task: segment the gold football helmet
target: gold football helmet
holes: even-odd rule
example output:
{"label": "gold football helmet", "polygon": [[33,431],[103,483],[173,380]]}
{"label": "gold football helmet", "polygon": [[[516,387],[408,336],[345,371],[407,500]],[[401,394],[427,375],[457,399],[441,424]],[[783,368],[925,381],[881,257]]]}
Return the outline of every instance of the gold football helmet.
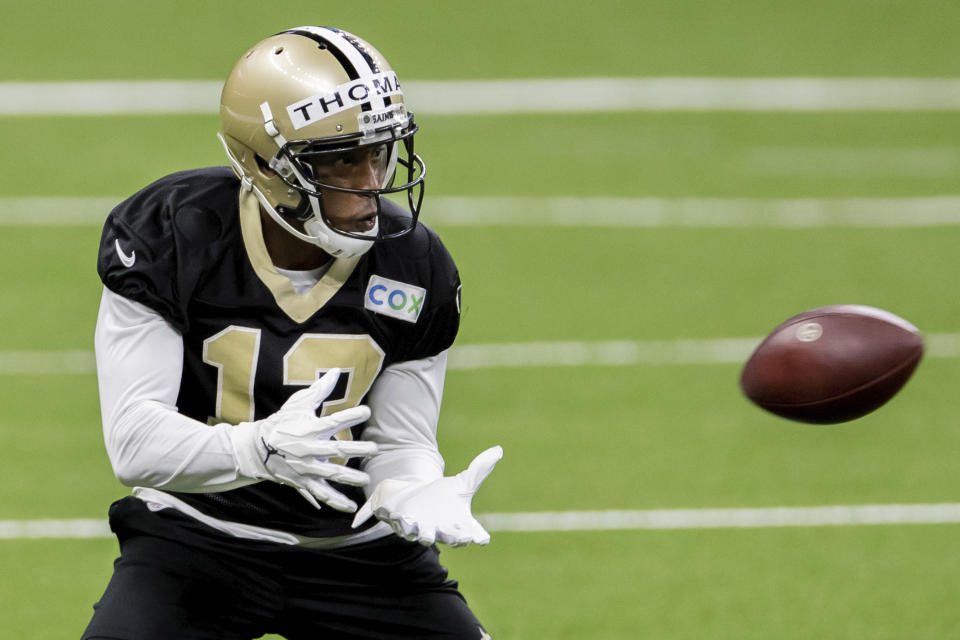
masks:
{"label": "gold football helmet", "polygon": [[[368,43],[349,33],[335,28],[306,26],[283,31],[258,43],[241,57],[224,85],[221,97],[221,140],[232,165],[245,188],[252,189],[269,215],[288,231],[336,256],[358,256],[368,250],[373,242],[401,236],[415,228],[422,202],[425,171],[424,161],[414,153],[413,138],[418,128],[407,109],[397,76],[382,55]],[[379,188],[351,188],[322,181],[313,169],[319,160],[374,145],[386,146],[385,175]],[[338,229],[332,224],[324,205],[323,191],[348,193],[371,198],[376,204],[376,221],[372,229],[360,232]],[[405,207],[384,207],[384,197],[405,201]],[[398,168],[403,177],[396,184]]]}

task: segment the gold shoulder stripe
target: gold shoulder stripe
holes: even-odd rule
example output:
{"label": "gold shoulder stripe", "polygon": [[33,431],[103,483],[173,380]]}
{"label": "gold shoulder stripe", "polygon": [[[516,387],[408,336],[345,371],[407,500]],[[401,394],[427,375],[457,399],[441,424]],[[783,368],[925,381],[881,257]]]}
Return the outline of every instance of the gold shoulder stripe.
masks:
{"label": "gold shoulder stripe", "polygon": [[277,271],[270,258],[264,242],[260,216],[260,202],[252,191],[240,190],[239,211],[242,235],[247,254],[256,274],[272,293],[277,304],[285,314],[298,323],[303,323],[312,316],[330,300],[343,285],[352,273],[358,262],[359,257],[335,259],[330,268],[311,290],[302,295],[296,294],[289,279]]}

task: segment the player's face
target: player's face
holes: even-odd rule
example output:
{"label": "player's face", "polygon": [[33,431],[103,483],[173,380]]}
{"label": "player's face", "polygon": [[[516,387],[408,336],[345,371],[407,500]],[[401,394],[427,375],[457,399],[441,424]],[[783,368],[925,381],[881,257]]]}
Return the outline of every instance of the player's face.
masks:
{"label": "player's face", "polygon": [[[322,154],[311,159],[311,164],[318,182],[335,186],[356,189],[377,189],[382,187],[386,177],[389,154],[387,144],[382,144],[331,154]],[[372,197],[320,188],[323,195],[325,213],[334,227],[343,231],[358,232],[367,232],[375,228],[377,207],[376,203]]]}

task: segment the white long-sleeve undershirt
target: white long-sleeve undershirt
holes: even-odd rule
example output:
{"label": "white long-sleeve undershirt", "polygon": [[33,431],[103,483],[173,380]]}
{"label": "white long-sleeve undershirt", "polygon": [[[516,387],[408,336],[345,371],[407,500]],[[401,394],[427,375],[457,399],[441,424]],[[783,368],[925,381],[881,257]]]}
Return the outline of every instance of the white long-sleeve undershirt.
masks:
{"label": "white long-sleeve undershirt", "polygon": [[[227,424],[209,425],[180,414],[176,407],[183,365],[183,339],[177,330],[153,310],[104,288],[95,335],[95,343],[104,440],[116,476],[125,485],[138,487],[138,495],[145,499],[158,494],[141,488],[188,492],[215,492],[236,488],[259,481],[240,475]],[[367,398],[372,413],[361,437],[379,444],[380,453],[364,463],[372,479],[366,490],[368,494],[386,477],[426,481],[442,476],[444,463],[437,446],[436,436],[447,358],[445,351],[435,356],[391,365],[380,373]],[[160,504],[177,507],[176,503],[163,497]]]}

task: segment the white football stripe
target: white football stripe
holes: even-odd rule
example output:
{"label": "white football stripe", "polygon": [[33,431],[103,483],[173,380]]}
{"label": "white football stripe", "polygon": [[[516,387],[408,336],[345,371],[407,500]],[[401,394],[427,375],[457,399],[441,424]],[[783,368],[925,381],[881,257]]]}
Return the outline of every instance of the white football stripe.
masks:
{"label": "white football stripe", "polygon": [[[960,225],[960,194],[921,197],[887,198],[629,198],[593,197],[432,197],[426,204],[422,220],[434,226],[496,227],[501,226],[536,226],[618,228],[885,228],[951,226]],[[101,226],[109,211],[124,198],[118,197],[0,197],[0,226]]]}
{"label": "white football stripe", "polygon": [[[830,78],[812,77],[711,78],[707,77],[636,77],[632,78],[540,78],[501,80],[447,81],[409,81],[402,83],[407,103],[416,114],[461,115],[566,112],[663,111],[806,111],[960,111],[960,78],[863,77]],[[222,80],[163,81],[13,82],[0,83],[0,115],[85,115],[189,113],[210,114],[217,113]]]}
{"label": "white football stripe", "polygon": [[[449,370],[466,370],[537,367],[732,364],[745,362],[762,337],[746,338],[690,339],[643,341],[586,341],[465,344],[454,346],[450,351],[448,365]],[[0,351],[0,375],[52,375],[91,374],[96,372],[94,352],[81,350],[47,351]],[[960,358],[960,334],[926,334],[926,358]]]}
{"label": "white football stripe", "polygon": [[[805,507],[633,510],[531,512],[523,513],[480,513],[477,517],[490,532],[544,532],[567,531],[647,530],[807,527],[960,523],[960,503],[938,504],[842,505]],[[68,520],[14,520],[0,521],[0,539],[109,538],[113,536],[106,520],[88,519]]]}

